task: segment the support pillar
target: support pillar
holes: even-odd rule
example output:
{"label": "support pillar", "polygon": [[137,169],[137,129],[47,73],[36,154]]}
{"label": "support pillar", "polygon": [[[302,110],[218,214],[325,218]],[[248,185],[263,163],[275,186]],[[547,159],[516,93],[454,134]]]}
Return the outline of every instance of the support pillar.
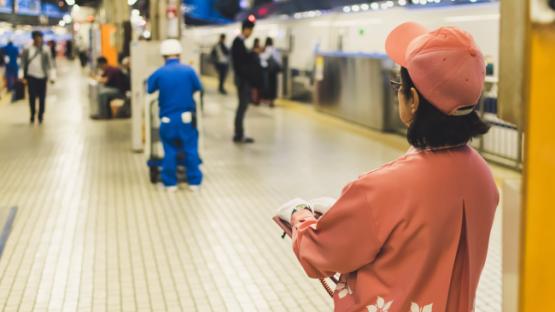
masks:
{"label": "support pillar", "polygon": [[[527,78],[525,88],[526,95],[525,118],[526,139],[525,156],[523,225],[522,230],[522,254],[520,297],[520,311],[524,312],[547,311],[555,311],[555,200],[554,196],[555,186],[555,116],[554,94],[555,78],[555,22],[549,22],[535,23],[540,18],[533,13],[525,25],[514,25],[514,27],[525,27],[527,35]],[[528,0],[527,4],[543,4],[542,16],[551,13],[546,1],[540,0]]]}

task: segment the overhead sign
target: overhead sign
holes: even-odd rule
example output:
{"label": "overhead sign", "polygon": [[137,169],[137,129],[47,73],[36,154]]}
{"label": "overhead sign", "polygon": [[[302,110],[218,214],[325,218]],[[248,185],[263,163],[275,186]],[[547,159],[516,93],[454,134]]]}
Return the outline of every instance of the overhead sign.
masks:
{"label": "overhead sign", "polygon": [[0,13],[12,13],[13,4],[13,0],[0,0]]}
{"label": "overhead sign", "polygon": [[63,18],[66,13],[59,8],[56,4],[50,3],[43,3],[42,6],[42,15],[53,18],[59,18],[59,19]]}
{"label": "overhead sign", "polygon": [[36,16],[40,15],[41,11],[41,4],[40,0],[15,0],[15,12],[16,14],[27,15],[31,15]]}

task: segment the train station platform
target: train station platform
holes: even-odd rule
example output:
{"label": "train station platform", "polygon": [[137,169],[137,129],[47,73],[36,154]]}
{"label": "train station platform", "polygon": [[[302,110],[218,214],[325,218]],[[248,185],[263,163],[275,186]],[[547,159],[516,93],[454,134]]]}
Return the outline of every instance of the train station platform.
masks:
{"label": "train station platform", "polygon": [[[331,311],[331,301],[318,281],[308,279],[295,258],[289,241],[281,238],[281,233],[271,219],[280,204],[294,197],[337,196],[344,185],[359,175],[403,154],[408,145],[398,136],[373,132],[317,113],[306,107],[281,101],[277,108],[251,107],[247,117],[247,133],[257,140],[253,145],[236,145],[231,142],[235,97],[218,95],[208,79],[205,104],[203,156],[205,181],[200,192],[194,193],[185,190],[169,193],[150,183],[144,155],[131,152],[130,120],[91,121],[88,117],[87,79],[76,64],[60,63],[59,81],[49,89],[45,122],[41,127],[29,125],[27,102],[0,103],[0,207],[19,207],[12,231],[0,260],[0,311]],[[501,312],[501,228],[498,214],[491,241],[490,252],[478,292],[476,312]],[[495,167],[496,178],[500,180],[515,173]]]}

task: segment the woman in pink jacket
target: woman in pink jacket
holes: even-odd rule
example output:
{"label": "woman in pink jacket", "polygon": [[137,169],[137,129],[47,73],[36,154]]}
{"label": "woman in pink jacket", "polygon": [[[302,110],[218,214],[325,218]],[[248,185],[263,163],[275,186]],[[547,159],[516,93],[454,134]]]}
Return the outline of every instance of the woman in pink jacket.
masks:
{"label": "woman in pink jacket", "polygon": [[[346,186],[337,201],[328,208],[324,205],[311,206],[309,202],[298,201],[284,205],[279,211],[279,216],[293,225],[293,250],[307,274],[314,278],[322,278],[341,273],[340,282],[334,294],[335,311],[410,312],[473,312],[477,286],[486,258],[490,233],[499,197],[495,183],[487,164],[477,152],[468,145],[470,139],[487,133],[488,127],[474,111],[481,95],[485,74],[485,66],[482,54],[469,34],[457,28],[443,27],[431,32],[416,23],[405,23],[393,30],[386,42],[386,51],[391,58],[401,66],[400,81],[391,83],[398,91],[400,117],[408,127],[407,139],[413,147],[404,156],[360,177]],[[324,215],[318,221],[313,215],[314,208]]]}

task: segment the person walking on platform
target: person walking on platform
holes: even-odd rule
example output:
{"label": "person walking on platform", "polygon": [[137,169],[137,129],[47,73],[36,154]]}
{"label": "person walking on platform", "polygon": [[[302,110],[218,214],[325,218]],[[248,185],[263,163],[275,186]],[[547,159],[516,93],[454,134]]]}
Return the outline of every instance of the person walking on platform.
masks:
{"label": "person walking on platform", "polygon": [[274,102],[277,97],[277,85],[278,81],[277,76],[282,70],[282,63],[281,56],[278,50],[274,47],[272,38],[269,37],[266,39],[264,52],[260,56],[261,64],[263,69],[264,81],[262,92],[262,102],[268,103],[270,107],[274,108]]}
{"label": "person walking on platform", "polygon": [[47,84],[48,79],[50,78],[53,84],[54,79],[53,64],[50,50],[43,45],[43,34],[39,31],[33,31],[32,33],[33,45],[23,51],[22,56],[22,64],[24,72],[24,78],[28,86],[31,116],[30,117],[30,122],[35,123],[36,107],[36,100],[39,100],[38,122],[42,124],[45,111]]}
{"label": "person walking on platform", "polygon": [[247,20],[242,23],[242,30],[240,35],[234,39],[231,53],[235,76],[235,84],[237,89],[238,101],[239,101],[235,118],[235,131],[233,139],[233,142],[238,143],[254,143],[253,139],[245,136],[244,125],[244,120],[250,100],[251,94],[251,87],[254,83],[253,78],[255,75],[254,71],[258,59],[254,52],[248,50],[245,45],[245,40],[249,38],[251,35],[255,26],[254,22]]}
{"label": "person walking on platform", "polygon": [[11,40],[3,49],[4,50],[4,54],[7,58],[6,68],[5,75],[7,87],[8,90],[11,91],[13,90],[18,79],[19,66],[18,62],[19,56],[19,49],[14,45]]}
{"label": "person walking on platform", "polygon": [[153,93],[159,90],[160,124],[160,136],[164,150],[164,158],[162,162],[162,171],[161,175],[163,184],[168,191],[173,192],[177,190],[178,181],[177,174],[177,159],[180,154],[184,155],[187,180],[190,191],[197,191],[202,181],[203,176],[199,167],[201,163],[198,150],[199,133],[196,121],[196,106],[193,97],[194,93],[203,91],[201,83],[196,73],[191,67],[181,64],[179,60],[182,53],[182,47],[179,41],[172,39],[161,42],[161,53],[166,63],[149,77],[147,83],[148,92]]}
{"label": "person walking on platform", "polygon": [[488,252],[488,243],[499,198],[498,190],[488,163],[468,144],[472,139],[488,132],[489,126],[480,119],[476,107],[482,94],[486,68],[482,54],[471,35],[455,27],[444,27],[431,31],[416,23],[405,23],[392,30],[386,41],[386,51],[390,58],[401,66],[400,79],[391,83],[397,94],[400,118],[408,128],[407,137],[412,147],[404,156],[359,177],[344,188],[339,199],[330,205],[313,204],[298,199],[288,203],[279,210],[278,216],[293,226],[293,250],[307,274],[314,278],[325,278],[341,273],[333,298],[336,311],[387,311],[391,312],[430,311],[465,312],[473,311],[477,288]]}
{"label": "person walking on platform", "polygon": [[225,44],[226,38],[226,34],[221,34],[218,43],[214,47],[211,53],[212,61],[218,72],[219,82],[219,92],[224,95],[227,94],[225,87],[225,83],[227,75],[229,68],[229,61],[230,53],[228,48]]}
{"label": "person walking on platform", "polygon": [[251,50],[254,54],[256,61],[252,67],[252,71],[253,75],[251,89],[251,101],[254,105],[259,106],[261,102],[261,97],[262,91],[264,84],[264,77],[263,70],[261,62],[261,55],[264,49],[261,45],[259,38],[254,38],[253,46]]}

